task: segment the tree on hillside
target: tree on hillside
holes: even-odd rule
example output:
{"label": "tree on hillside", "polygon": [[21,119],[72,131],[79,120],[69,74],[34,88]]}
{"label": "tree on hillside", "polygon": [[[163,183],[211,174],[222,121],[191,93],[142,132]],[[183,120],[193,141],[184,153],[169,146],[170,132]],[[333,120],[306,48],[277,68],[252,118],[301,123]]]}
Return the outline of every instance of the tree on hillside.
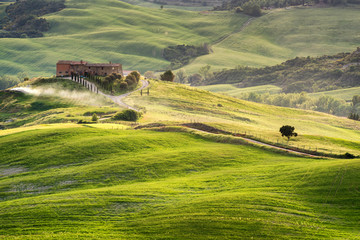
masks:
{"label": "tree on hillside", "polygon": [[290,137],[294,136],[295,137],[298,135],[295,131],[294,133],[295,128],[293,126],[287,125],[285,125],[280,128],[280,134],[281,132],[282,136],[284,136],[288,138],[288,142],[290,139]]}
{"label": "tree on hillside", "polygon": [[175,76],[171,70],[169,70],[160,75],[161,80],[164,81],[168,81],[173,82],[175,77]]}
{"label": "tree on hillside", "polygon": [[187,79],[186,72],[182,69],[180,69],[176,74],[176,78],[179,83],[186,83]]}
{"label": "tree on hillside", "polygon": [[92,117],[92,121],[95,122],[99,121],[98,120],[98,117],[95,112]]}
{"label": "tree on hillside", "polygon": [[212,74],[214,73],[210,72],[211,67],[210,65],[206,65],[202,67],[199,70],[199,74],[203,76],[203,78],[205,81],[209,79],[214,75]]}
{"label": "tree on hillside", "polygon": [[354,95],[352,99],[352,102],[354,108],[357,104],[360,104],[360,95]]}
{"label": "tree on hillside", "polygon": [[252,1],[249,1],[242,5],[243,11],[246,14],[254,17],[258,17],[261,16],[261,10],[260,6],[256,3]]}
{"label": "tree on hillside", "polygon": [[192,86],[201,85],[201,84],[203,81],[203,79],[201,75],[196,73],[197,74],[194,74],[188,77],[188,81]]}
{"label": "tree on hillside", "polygon": [[145,77],[151,79],[155,79],[156,77],[155,73],[152,71],[146,71],[144,74]]}

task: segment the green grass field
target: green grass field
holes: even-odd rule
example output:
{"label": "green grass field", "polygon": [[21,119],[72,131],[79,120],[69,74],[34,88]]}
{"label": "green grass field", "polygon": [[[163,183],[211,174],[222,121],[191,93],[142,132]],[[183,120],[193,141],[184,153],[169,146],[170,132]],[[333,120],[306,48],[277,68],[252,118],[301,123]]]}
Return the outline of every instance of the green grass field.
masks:
{"label": "green grass field", "polygon": [[[106,62],[110,61],[122,63],[126,70],[154,71],[164,69],[170,64],[162,58],[162,50],[169,45],[186,44],[192,44],[197,45],[205,43],[213,44],[213,53],[196,59],[189,65],[185,67],[187,73],[193,73],[206,64],[210,64],[213,70],[227,68],[232,68],[238,65],[259,66],[273,65],[297,56],[333,54],[343,51],[352,51],[358,46],[359,40],[359,8],[354,6],[348,7],[301,9],[293,8],[288,10],[282,9],[253,20],[243,31],[238,32],[249,17],[245,15],[228,12],[201,12],[167,8],[163,9],[132,5],[116,0],[66,0],[67,8],[62,11],[45,16],[50,23],[52,29],[43,38],[29,39],[0,39],[0,74],[16,74],[20,72],[26,72],[30,77],[51,76],[55,73],[55,64],[59,59],[84,60],[92,62]],[[228,36],[225,40],[217,43],[218,39]],[[142,4],[137,0],[135,4]]]}
{"label": "green grass field", "polygon": [[226,94],[235,97],[239,97],[245,93],[249,93],[254,92],[260,94],[264,93],[268,93],[273,94],[280,93],[282,89],[281,88],[274,85],[264,85],[252,87],[240,88],[237,87],[232,84],[214,84],[216,85],[200,86],[198,88],[212,92]]}
{"label": "green grass field", "polygon": [[[357,239],[360,233],[358,227],[360,212],[358,187],[360,164],[360,159],[313,159],[291,155],[250,145],[232,144],[230,137],[194,132],[179,128],[171,128],[167,131],[134,130],[129,123],[119,122],[91,124],[65,123],[77,119],[90,119],[92,112],[102,112],[110,116],[119,109],[110,104],[104,107],[71,101],[64,96],[50,98],[43,95],[32,96],[2,92],[2,110],[17,110],[18,118],[25,114],[26,126],[0,131],[0,238],[9,239],[276,239]],[[306,145],[323,152],[360,154],[360,130],[358,122],[321,113],[257,104],[175,83],[150,80],[150,95],[134,93],[125,99],[126,103],[141,109],[145,114],[138,124],[161,123],[171,126],[195,121],[232,131],[245,132],[267,141],[275,142],[280,140],[279,127],[285,124],[293,124],[300,135],[289,142],[293,145]],[[34,80],[31,85],[41,88],[83,92],[83,88],[68,80]],[[32,112],[28,109],[35,102],[43,102],[47,105],[68,103],[66,107],[61,105],[48,110],[39,108]],[[30,116],[46,116],[33,121]],[[224,90],[227,86],[218,86],[219,90]]]}
{"label": "green grass field", "polygon": [[358,122],[344,118],[318,112],[272,106],[250,102],[238,99],[232,97],[174,83],[167,83],[159,81],[151,81],[150,96],[134,94],[124,100],[131,105],[141,107],[145,109],[146,113],[141,121],[142,123],[157,122],[161,121],[167,124],[190,122],[200,122],[234,132],[246,133],[257,137],[267,141],[276,142],[284,141],[282,140],[278,129],[283,125],[290,125],[294,126],[299,134],[298,138],[294,138],[289,142],[294,146],[316,149],[323,152],[344,154],[346,152],[351,152],[355,154],[360,154],[360,130]]}
{"label": "green grass field", "polygon": [[142,71],[163,69],[170,64],[162,58],[162,50],[169,45],[186,44],[196,44],[211,43],[226,34],[230,33],[245,22],[247,17],[243,15],[230,14],[226,12],[214,12],[210,14],[202,14],[198,12],[173,9],[157,9],[140,7],[115,0],[67,0],[67,8],[59,12],[45,16],[51,25],[51,29],[44,38],[30,39],[0,39],[1,46],[0,57],[0,73],[15,74],[20,71],[28,72],[30,76],[54,75],[56,62],[60,59],[82,59],[91,62],[106,62],[110,61],[122,63],[125,70],[138,70]]}
{"label": "green grass field", "polygon": [[328,8],[303,8],[277,9],[264,16],[255,19],[244,29],[237,33],[231,34],[228,38],[213,46],[214,53],[212,54],[199,57],[193,61],[190,65],[184,68],[187,72],[191,73],[196,71],[201,67],[208,64],[212,66],[214,70],[220,70],[224,68],[234,68],[239,65],[244,66],[262,67],[263,66],[275,65],[297,56],[321,56],[325,54],[334,54],[340,52],[349,52],[354,51],[359,44],[360,37],[358,33],[360,29],[358,22],[360,21],[359,6],[350,6],[351,7]]}
{"label": "green grass field", "polygon": [[0,236],[5,239],[249,239],[357,239],[360,233],[358,228],[359,210],[358,172],[360,168],[360,159],[351,160],[312,159],[282,155],[254,147],[213,142],[188,133],[174,132],[159,132],[144,130],[115,130],[94,128],[85,126],[65,127],[55,125],[50,128],[42,128],[8,134],[0,137],[0,147],[2,159],[0,167]]}

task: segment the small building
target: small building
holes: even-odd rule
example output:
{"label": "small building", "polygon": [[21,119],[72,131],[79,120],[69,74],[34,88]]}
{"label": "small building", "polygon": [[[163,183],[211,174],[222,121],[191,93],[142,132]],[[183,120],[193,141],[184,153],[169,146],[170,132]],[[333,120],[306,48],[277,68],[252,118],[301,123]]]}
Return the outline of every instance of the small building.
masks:
{"label": "small building", "polygon": [[88,73],[99,76],[104,76],[109,75],[113,73],[115,73],[119,74],[123,76],[122,64],[114,63],[108,62],[110,63],[96,63],[94,64],[83,61],[69,61],[61,60],[57,62],[56,69],[56,76],[71,76],[71,74],[74,74],[85,75],[85,73]]}

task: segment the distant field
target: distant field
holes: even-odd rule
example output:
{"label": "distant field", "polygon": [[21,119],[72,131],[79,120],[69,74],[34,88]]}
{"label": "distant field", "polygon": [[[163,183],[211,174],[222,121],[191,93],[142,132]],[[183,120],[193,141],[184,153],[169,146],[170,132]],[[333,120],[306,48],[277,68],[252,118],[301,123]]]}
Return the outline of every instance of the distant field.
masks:
{"label": "distant field", "polygon": [[313,93],[309,93],[309,96],[315,97],[319,97],[323,95],[326,95],[338,98],[343,99],[347,101],[351,101],[354,95],[360,95],[360,87],[353,87],[355,88],[341,89],[336,90],[321,92]]}
{"label": "distant field", "polygon": [[[184,68],[189,73],[197,72],[199,68],[207,64],[211,65],[213,70],[227,68],[232,68],[238,65],[257,66],[274,65],[288,59],[298,56],[333,54],[344,51],[352,51],[358,46],[360,27],[358,23],[360,19],[358,7],[315,8],[311,9],[296,8],[276,10],[267,15],[254,19],[243,31],[238,32],[250,17],[232,12],[201,12],[171,9],[166,6],[163,10],[153,4],[147,5],[139,0],[128,1],[145,7],[132,5],[116,0],[67,0],[67,8],[63,11],[45,16],[51,25],[51,31],[45,34],[45,38],[31,39],[0,39],[0,75],[27,72],[31,77],[38,76],[52,76],[55,72],[55,64],[60,59],[87,60],[91,62],[120,62],[128,70],[137,69],[143,72],[147,70],[163,70],[170,64],[162,58],[162,50],[169,45],[214,43],[224,37],[229,36],[213,46],[213,53],[196,59]],[[201,8],[189,10],[205,10]]]}
{"label": "distant field", "polygon": [[44,38],[30,39],[0,39],[0,74],[15,74],[19,72],[27,72],[31,76],[52,76],[55,72],[55,64],[60,59],[86,60],[90,62],[106,62],[110,61],[122,63],[125,70],[157,70],[166,68],[169,64],[162,56],[162,50],[169,45],[186,44],[196,44],[211,43],[222,36],[230,33],[243,24],[249,17],[226,12],[212,12],[208,14],[203,14],[198,12],[173,9],[157,9],[140,7],[115,0],[70,0],[66,2],[67,8],[59,12],[45,16],[51,25],[51,29]]}
{"label": "distant field", "polygon": [[204,11],[213,9],[213,7],[211,6],[192,7],[188,6],[167,5],[166,5],[159,3],[154,3],[142,0],[124,0],[122,1],[133,5],[141,6],[142,7],[155,8],[159,9],[161,5],[163,8],[170,9],[178,9],[190,11]]}
{"label": "distant field", "polygon": [[357,23],[360,21],[359,6],[350,6],[352,7],[302,8],[298,8],[280,9],[272,11],[268,14],[262,17],[253,19],[249,25],[242,31],[231,35],[221,42],[213,46],[214,53],[209,55],[202,56],[196,59],[188,66],[184,68],[189,73],[197,71],[200,67],[208,64],[212,66],[214,70],[219,70],[225,68],[234,68],[238,65],[245,66],[253,66],[258,67],[278,64],[286,60],[299,56],[321,56],[325,54],[331,54],[354,51],[359,46],[360,38],[360,25]]}
{"label": "distant field", "polygon": [[227,94],[234,97],[239,97],[243,94],[246,93],[255,92],[260,94],[263,93],[268,93],[273,94],[281,92],[282,88],[272,85],[265,85],[252,87],[242,88],[238,88],[235,86],[231,84],[215,84],[217,85],[199,86],[198,88],[212,92],[221,93]]}
{"label": "distant field", "polygon": [[143,130],[114,130],[78,126],[74,128],[56,126],[0,136],[0,149],[2,160],[0,164],[0,237],[7,239],[206,239],[356,239],[360,234],[358,224],[360,219],[359,180],[360,160],[312,159],[283,155],[253,147],[213,142],[188,133],[174,132],[159,132]]}

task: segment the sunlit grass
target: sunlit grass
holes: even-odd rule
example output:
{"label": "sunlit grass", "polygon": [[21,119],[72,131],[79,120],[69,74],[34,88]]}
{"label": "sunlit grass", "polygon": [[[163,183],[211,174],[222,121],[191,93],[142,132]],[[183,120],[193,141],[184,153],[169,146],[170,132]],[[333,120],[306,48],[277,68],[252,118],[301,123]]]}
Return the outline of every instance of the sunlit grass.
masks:
{"label": "sunlit grass", "polygon": [[[280,107],[272,106],[250,102],[215,93],[174,83],[166,83],[158,81],[151,81],[151,85],[150,96],[139,96],[136,94],[124,100],[129,104],[142,106],[146,108],[146,113],[141,122],[145,123],[150,122],[157,122],[161,121],[167,124],[191,122],[200,122],[233,132],[245,133],[270,142],[287,142],[281,136],[279,129],[282,125],[293,125],[300,137],[294,138],[288,143],[294,146],[316,149],[329,153],[343,154],[348,151],[356,154],[360,154],[360,131],[358,123],[352,120],[318,112]],[[342,139],[345,141],[350,141],[354,147],[350,147],[346,142],[339,142],[335,139]],[[315,136],[311,140],[307,136]]]}
{"label": "sunlit grass", "polygon": [[358,172],[360,168],[359,160],[312,159],[282,155],[262,149],[246,146],[216,143],[188,133],[101,129],[85,127],[65,128],[54,125],[52,129],[46,128],[15,133],[0,138],[0,147],[3,161],[0,166],[0,186],[1,190],[0,215],[0,235],[6,239],[112,239],[220,239],[307,239],[311,238],[332,239],[355,239],[359,234],[358,226],[359,212]]}

